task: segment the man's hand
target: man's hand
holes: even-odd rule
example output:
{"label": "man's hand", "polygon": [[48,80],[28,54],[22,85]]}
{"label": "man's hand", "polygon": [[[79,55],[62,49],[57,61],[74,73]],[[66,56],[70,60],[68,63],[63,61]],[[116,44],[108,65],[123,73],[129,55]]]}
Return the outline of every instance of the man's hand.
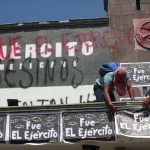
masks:
{"label": "man's hand", "polygon": [[111,101],[109,104],[108,102],[108,106],[111,112],[114,113],[117,111],[117,110],[112,103]]}
{"label": "man's hand", "polygon": [[127,82],[127,87],[129,95],[131,99],[131,101],[134,101],[135,100],[134,96],[134,92],[131,81],[129,79]]}
{"label": "man's hand", "polygon": [[145,98],[143,102],[143,108],[145,108],[149,106],[150,104],[150,96],[149,96]]}

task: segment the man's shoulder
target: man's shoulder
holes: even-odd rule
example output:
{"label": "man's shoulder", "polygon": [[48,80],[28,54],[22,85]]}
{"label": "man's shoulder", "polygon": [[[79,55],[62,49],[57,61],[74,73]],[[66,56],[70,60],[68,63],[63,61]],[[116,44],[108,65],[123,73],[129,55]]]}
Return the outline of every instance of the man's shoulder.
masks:
{"label": "man's shoulder", "polygon": [[104,77],[113,77],[114,73],[115,72],[108,72],[107,75],[106,73]]}
{"label": "man's shoulder", "polygon": [[108,72],[104,77],[104,82],[108,83],[112,82],[113,77],[114,73],[112,72]]}

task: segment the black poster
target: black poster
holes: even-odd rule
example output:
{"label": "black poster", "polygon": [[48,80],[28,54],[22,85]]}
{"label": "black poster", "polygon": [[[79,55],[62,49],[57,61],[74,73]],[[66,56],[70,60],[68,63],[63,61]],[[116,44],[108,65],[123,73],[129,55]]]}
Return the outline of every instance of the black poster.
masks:
{"label": "black poster", "polygon": [[142,110],[138,112],[130,111],[123,111],[117,112],[116,119],[116,133],[117,135],[121,135],[129,137],[133,137],[146,138],[150,138],[150,110],[146,110],[142,111]]}
{"label": "black poster", "polygon": [[24,142],[34,142],[47,141],[51,143],[54,143],[59,141],[60,139],[60,135],[59,124],[60,126],[59,118],[59,114],[33,114],[29,115],[14,115],[10,116],[10,138],[13,143],[13,141]]}
{"label": "black poster", "polygon": [[113,115],[107,112],[101,112],[97,110],[98,111],[91,111],[73,112],[69,112],[63,113],[63,139],[67,141],[74,142],[80,140],[92,139],[97,140],[97,139],[104,140],[114,140],[114,119]]}
{"label": "black poster", "polygon": [[150,62],[140,62],[138,63],[122,63],[121,66],[126,67],[128,72],[129,73],[134,85],[137,85],[146,86],[150,85]]}
{"label": "black poster", "polygon": [[5,141],[5,137],[6,127],[5,129],[6,123],[6,116],[0,116],[0,142],[4,142]]}

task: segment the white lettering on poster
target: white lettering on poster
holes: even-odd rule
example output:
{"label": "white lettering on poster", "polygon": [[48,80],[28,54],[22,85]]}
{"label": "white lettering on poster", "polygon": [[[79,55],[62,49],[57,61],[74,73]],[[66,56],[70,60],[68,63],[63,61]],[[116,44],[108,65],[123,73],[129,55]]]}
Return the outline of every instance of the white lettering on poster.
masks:
{"label": "white lettering on poster", "polygon": [[26,129],[29,130],[30,128],[33,129],[41,129],[41,124],[34,124],[30,122],[32,121],[27,121],[26,124]]}
{"label": "white lettering on poster", "polygon": [[80,128],[78,130],[79,136],[83,138],[92,137],[100,136],[107,135],[111,135],[112,133],[112,129],[107,125],[103,126],[102,125],[101,129],[89,128],[90,129]]}
{"label": "white lettering on poster", "polygon": [[19,130],[15,130],[13,131],[12,132],[12,139],[15,140],[21,140],[23,138],[19,136]]}
{"label": "white lettering on poster", "polygon": [[[133,113],[133,118],[128,117],[123,115],[121,115],[121,118],[127,118],[125,119],[121,119],[121,122],[120,120],[119,125],[120,129],[127,130],[135,131],[139,133],[140,132],[142,133],[143,132],[145,133],[150,130],[150,119],[149,115],[147,116],[142,115],[144,114],[138,113],[140,114],[136,113],[134,115]],[[125,120],[124,122],[122,121]]]}
{"label": "white lettering on poster", "polygon": [[48,129],[47,128],[42,130],[42,125],[38,123],[37,124],[35,123],[30,122],[32,121],[28,121],[26,122],[26,126],[24,130],[25,131],[19,130],[14,130],[10,131],[12,132],[11,136],[12,134],[12,140],[29,140],[29,141],[33,140],[48,139],[56,138],[58,137],[58,133],[57,132],[53,127]]}
{"label": "white lettering on poster", "polygon": [[150,80],[150,76],[148,73],[146,76],[145,72],[146,72],[144,69],[134,68],[133,73],[133,80],[137,82],[141,81]]}
{"label": "white lettering on poster", "polygon": [[87,120],[84,118],[80,118],[79,122],[79,126],[77,130],[75,131],[73,127],[67,128],[65,128],[66,137],[74,137],[78,136],[83,139],[90,137],[104,136],[111,135],[113,132],[111,128],[110,128],[108,124],[106,124],[100,127],[99,124],[98,126],[94,120]]}
{"label": "white lettering on poster", "polygon": [[76,134],[73,133],[73,128],[66,128],[65,131],[67,137],[76,137]]}

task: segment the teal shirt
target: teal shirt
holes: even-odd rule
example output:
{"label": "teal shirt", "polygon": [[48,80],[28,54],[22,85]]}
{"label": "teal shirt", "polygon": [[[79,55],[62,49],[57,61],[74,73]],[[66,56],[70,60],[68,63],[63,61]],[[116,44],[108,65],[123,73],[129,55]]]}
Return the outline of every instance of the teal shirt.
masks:
{"label": "teal shirt", "polygon": [[[101,86],[102,88],[104,86],[104,82],[105,83],[111,84],[113,81],[114,72],[110,72],[108,73],[102,77],[96,79],[96,81],[95,81],[97,85]],[[127,72],[126,77],[126,79],[129,80],[131,80],[129,75]]]}

